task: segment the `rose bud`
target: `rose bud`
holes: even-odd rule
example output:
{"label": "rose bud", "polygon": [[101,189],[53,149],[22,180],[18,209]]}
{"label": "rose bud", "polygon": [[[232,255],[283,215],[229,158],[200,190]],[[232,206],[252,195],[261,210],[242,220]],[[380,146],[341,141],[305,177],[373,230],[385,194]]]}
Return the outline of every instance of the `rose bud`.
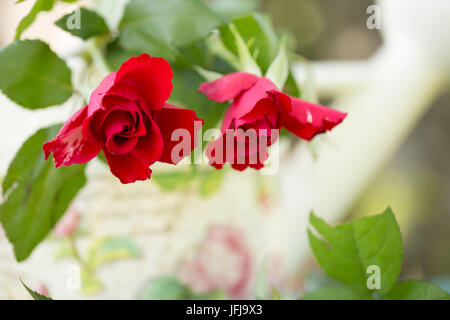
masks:
{"label": "rose bud", "polygon": [[264,162],[268,157],[268,147],[277,141],[282,126],[297,136],[308,141],[318,134],[332,129],[346,117],[346,113],[341,112],[289,96],[281,92],[273,82],[267,78],[243,72],[236,72],[224,76],[217,80],[200,84],[199,92],[206,94],[209,99],[219,102],[233,100],[226,112],[222,124],[221,131],[222,135],[208,146],[206,152],[210,160],[210,164],[219,169],[226,163],[230,163],[234,169],[243,170],[250,166],[256,169],[264,168]]}

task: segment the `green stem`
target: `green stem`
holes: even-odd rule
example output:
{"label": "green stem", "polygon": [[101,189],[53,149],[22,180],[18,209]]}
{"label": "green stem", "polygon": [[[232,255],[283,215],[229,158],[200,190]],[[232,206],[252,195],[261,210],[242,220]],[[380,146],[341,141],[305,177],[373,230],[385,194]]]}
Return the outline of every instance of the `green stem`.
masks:
{"label": "green stem", "polygon": [[78,250],[78,248],[76,244],[76,239],[74,236],[70,236],[69,239],[75,258],[80,264],[84,269],[89,270],[91,269],[89,265],[87,263],[81,256]]}
{"label": "green stem", "polygon": [[94,66],[102,73],[102,77],[106,76],[112,72],[112,71],[108,63],[105,58],[104,54],[102,50],[102,46],[103,42],[99,41],[94,41],[87,47],[87,51],[90,56],[91,56]]}

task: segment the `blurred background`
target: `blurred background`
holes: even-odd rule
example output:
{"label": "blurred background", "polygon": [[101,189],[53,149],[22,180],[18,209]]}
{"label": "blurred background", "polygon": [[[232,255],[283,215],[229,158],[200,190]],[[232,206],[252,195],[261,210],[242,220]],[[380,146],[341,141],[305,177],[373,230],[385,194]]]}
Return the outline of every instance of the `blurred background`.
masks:
{"label": "blurred background", "polygon": [[[62,251],[65,245],[51,240],[40,246],[27,262],[17,266],[5,239],[0,250],[0,285],[0,298],[22,297],[21,289],[15,289],[18,273],[24,274],[36,288],[42,286],[62,297],[125,298],[150,295],[154,288],[145,286],[147,280],[166,273],[176,274],[192,287],[202,290],[222,289],[235,298],[248,297],[257,283],[258,273],[264,268],[268,280],[292,294],[304,290],[311,275],[320,274],[320,269],[309,251],[306,238],[307,214],[311,209],[331,222],[342,222],[361,216],[380,213],[388,206],[392,207],[400,224],[404,242],[404,262],[401,279],[430,279],[450,290],[450,95],[448,84],[449,68],[449,1],[411,1],[404,7],[363,0],[218,0],[210,2],[234,17],[255,10],[267,13],[278,31],[289,34],[290,43],[296,54],[310,60],[316,90],[321,102],[347,111],[350,115],[344,126],[318,146],[319,164],[314,164],[304,146],[283,156],[279,175],[267,179],[255,187],[255,173],[228,174],[220,193],[207,200],[195,198],[187,191],[160,196],[158,190],[139,184],[127,189],[115,185],[100,164],[93,164],[90,175],[92,181],[75,205],[77,214],[85,218],[81,230],[90,228],[91,235],[79,240],[82,250],[89,250],[92,241],[113,232],[131,237],[142,252],[137,261],[123,261],[104,268],[96,275],[105,285],[101,288],[96,279],[88,279],[88,288],[82,294],[64,291],[68,269],[74,262],[54,262],[55,251]],[[0,100],[0,135],[9,137],[0,141],[0,177],[6,173],[7,165],[23,141],[37,128],[65,118],[72,112],[70,105],[52,111],[38,112],[23,111],[2,96]],[[76,46],[76,40],[53,27],[51,23],[72,7],[60,4],[54,12],[41,14],[35,25],[27,31],[29,37],[44,36],[54,50],[64,55],[68,43]],[[12,42],[16,24],[30,7],[32,0],[16,6],[12,0],[3,0],[0,5],[0,48]],[[398,36],[396,31],[402,29],[401,40],[416,32],[414,28],[420,28],[428,41],[440,42],[444,56],[434,57],[433,45],[423,44],[430,52],[418,57],[391,45],[390,40]],[[96,204],[91,204],[104,187],[117,198],[139,197],[139,204],[133,202],[133,208],[141,215],[130,217],[125,214],[129,206],[116,203],[114,210],[104,209],[109,200],[106,195]],[[374,4],[384,5],[382,28],[370,30],[367,26],[367,8]],[[416,19],[416,26],[404,27],[402,19],[407,20],[409,10]],[[163,205],[148,204],[147,197],[159,198]],[[292,212],[301,211],[293,201],[304,203],[305,209],[294,217]],[[437,74],[431,72],[427,64],[432,59]],[[179,205],[198,208],[197,215]],[[263,230],[264,243],[254,233]],[[350,140],[348,151],[338,148]],[[403,110],[398,113],[388,113],[397,106]],[[291,180],[303,180],[306,185],[300,186]],[[117,275],[124,272],[128,275],[119,281]],[[279,184],[281,194],[271,193]],[[167,280],[163,288],[176,286]],[[423,88],[423,98],[421,84],[430,84],[431,89]],[[318,187],[308,184],[319,179]],[[328,175],[322,168],[338,173]],[[382,116],[374,116],[378,106]],[[422,82],[407,82],[418,77]],[[260,249],[267,241],[269,249]],[[396,70],[400,65],[409,71]],[[358,141],[366,136],[373,140]],[[221,280],[212,282],[211,275]],[[357,85],[362,82],[366,83],[362,89]],[[234,270],[231,275],[225,276],[228,270]],[[313,176],[318,170],[325,174]],[[202,271],[209,269],[208,278]],[[298,72],[305,70],[299,64]],[[392,101],[382,106],[376,104]],[[148,212],[144,219],[141,212]],[[434,19],[443,22],[436,25]]]}
{"label": "blurred background", "polygon": [[[450,92],[447,88],[432,100],[428,109],[409,136],[405,139],[394,155],[378,174],[361,193],[350,210],[345,213],[347,219],[363,214],[380,212],[388,205],[392,206],[401,222],[405,243],[405,255],[403,271],[403,278],[427,278],[450,274],[450,189],[450,151],[448,147],[450,139]],[[380,31],[366,28],[367,8],[376,1],[328,0],[309,1],[305,0],[261,0],[261,7],[273,17],[274,25],[289,32],[294,40],[296,52],[310,60],[340,60],[369,59],[382,45]],[[435,34],[443,34],[444,30],[434,29]],[[389,139],[389,134],[384,138]]]}

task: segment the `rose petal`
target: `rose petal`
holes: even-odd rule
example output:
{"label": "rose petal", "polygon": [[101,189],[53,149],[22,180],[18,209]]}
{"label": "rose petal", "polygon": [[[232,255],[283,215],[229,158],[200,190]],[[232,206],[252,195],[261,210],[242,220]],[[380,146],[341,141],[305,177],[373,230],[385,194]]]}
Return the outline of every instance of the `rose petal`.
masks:
{"label": "rose petal", "polygon": [[112,86],[105,94],[102,99],[102,106],[106,107],[119,104],[122,100],[129,101],[135,101],[139,100],[140,95],[138,89],[134,87],[124,83],[117,83]]}
{"label": "rose petal", "polygon": [[63,165],[68,166],[72,164],[80,164],[88,162],[100,152],[101,148],[98,144],[90,143],[83,135],[82,130],[83,122],[86,118],[88,109],[87,105],[73,115],[63,126],[60,130],[56,138],[53,139],[43,145],[43,149],[45,153],[45,159],[47,159],[52,151],[56,168],[57,168]]}
{"label": "rose petal", "polygon": [[115,83],[124,83],[138,88],[152,109],[155,110],[162,108],[165,102],[170,96],[173,86],[172,82],[173,74],[171,67],[165,59],[156,57],[151,57],[147,54],[142,54],[138,57],[133,57],[121,65],[120,69],[117,72]]}
{"label": "rose petal", "polygon": [[224,76],[217,80],[210,82],[206,82],[201,84],[198,91],[207,95],[209,99],[219,102],[223,102],[231,100],[237,97],[242,91],[250,89],[258,80],[257,76],[249,73],[241,72],[235,72]]}
{"label": "rose petal", "polygon": [[109,139],[113,136],[124,131],[124,128],[134,126],[135,119],[133,119],[132,115],[128,112],[124,110],[116,109],[108,114],[108,115],[104,121],[102,127],[104,133],[107,139]]}
{"label": "rose petal", "polygon": [[275,104],[277,104],[280,111],[286,112],[288,113],[292,111],[292,104],[291,97],[288,95],[281,92],[277,90],[271,90],[267,92],[273,97],[273,99]]}
{"label": "rose petal", "polygon": [[263,99],[259,100],[251,111],[238,119],[235,120],[235,126],[238,127],[250,123],[257,121],[266,119],[270,121],[271,126],[274,128],[280,128],[279,113],[279,109],[277,105],[272,100],[268,98]]}
{"label": "rose petal", "polygon": [[[154,112],[154,119],[160,129],[164,143],[164,147],[159,161],[171,164],[176,164],[189,154],[195,147],[197,142],[197,131],[200,129],[204,122],[203,120],[198,118],[193,110],[178,108],[166,103],[163,108]],[[187,130],[186,134],[189,134],[190,140],[190,144],[189,153],[175,156],[175,158],[172,157],[172,152],[175,146],[182,142],[177,140],[172,142],[172,136],[175,130],[182,129]]]}
{"label": "rose petal", "polygon": [[222,124],[222,131],[226,129],[231,128],[232,121],[242,117],[248,114],[253,110],[260,100],[265,99],[269,97],[267,92],[273,90],[277,90],[276,86],[273,82],[266,78],[260,77],[254,85],[248,90],[239,95],[230,106],[226,112]]}
{"label": "rose petal", "polygon": [[309,141],[316,135],[332,129],[341,122],[343,121],[347,114],[326,107],[301,100],[297,98],[291,97],[292,105],[292,111],[283,115],[283,125],[285,128],[301,138]]}
{"label": "rose petal", "polygon": [[107,110],[103,109],[99,109],[85,120],[83,127],[83,135],[90,141],[94,143],[100,144],[104,144],[106,139],[105,133],[102,129],[105,121],[111,113],[117,112],[119,110],[127,113],[134,118],[134,125],[135,130],[132,136],[137,136],[137,137],[145,135],[146,132],[143,123],[143,115],[141,111],[135,102],[122,102],[122,104],[111,107]]}
{"label": "rose petal", "polygon": [[137,158],[148,166],[152,164],[158,160],[161,156],[163,149],[164,144],[160,129],[159,128],[153,119],[149,118],[147,121],[146,128],[147,134],[139,139],[137,144],[135,148],[131,152],[133,156]]}
{"label": "rose petal", "polygon": [[256,169],[264,168],[264,163],[268,158],[268,145],[261,144],[259,139],[256,145],[252,145],[242,139],[239,141],[235,135],[233,135],[231,130],[229,138],[226,133],[221,136],[209,144],[206,150],[206,154],[209,159],[209,164],[213,166],[217,169],[221,169],[225,163],[231,164],[234,169],[241,171],[245,170],[249,166]]}
{"label": "rose petal", "polygon": [[88,112],[87,116],[89,117],[99,109],[104,109],[104,105],[103,107],[102,102],[104,96],[111,88],[115,83],[116,76],[117,72],[113,72],[104,78],[99,85],[92,93],[89,100],[88,107]]}
{"label": "rose petal", "polygon": [[118,155],[124,154],[128,153],[134,149],[138,142],[138,138],[136,137],[127,138],[129,137],[123,137],[119,135],[115,135],[108,139],[106,143],[106,148],[111,154]]}
{"label": "rose petal", "polygon": [[144,181],[151,177],[152,170],[145,164],[137,158],[130,153],[121,155],[114,155],[110,154],[107,150],[104,150],[105,157],[107,161],[111,171],[123,184],[133,183],[139,180]]}

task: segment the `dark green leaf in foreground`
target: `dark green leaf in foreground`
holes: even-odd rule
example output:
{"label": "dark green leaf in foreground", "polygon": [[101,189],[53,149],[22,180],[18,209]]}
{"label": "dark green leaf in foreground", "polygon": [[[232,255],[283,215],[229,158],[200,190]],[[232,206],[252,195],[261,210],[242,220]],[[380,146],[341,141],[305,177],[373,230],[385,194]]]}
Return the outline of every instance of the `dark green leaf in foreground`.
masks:
{"label": "dark green leaf in foreground", "polygon": [[21,35],[28,27],[32,25],[36,18],[39,13],[45,11],[51,11],[55,3],[55,0],[36,0],[35,4],[34,5],[30,11],[20,22],[16,30],[16,32],[15,39],[19,39]]}
{"label": "dark green leaf in foreground", "polygon": [[4,201],[0,206],[0,219],[9,241],[13,244],[15,256],[19,262],[26,259],[32,251],[45,237],[65,212],[75,196],[85,183],[86,179],[84,173],[85,165],[75,165],[55,169],[53,160],[45,161],[42,146],[45,142],[56,136],[60,125],[39,130],[24,143],[9,166],[7,174],[3,182],[3,191]]}
{"label": "dark green leaf in foreground", "polygon": [[401,282],[394,287],[385,298],[389,300],[450,300],[450,294],[445,291],[439,287],[431,283],[424,281],[404,281],[406,282]]}
{"label": "dark green leaf in foreground", "polygon": [[20,280],[22,284],[28,292],[32,297],[35,300],[52,300],[52,299],[46,296],[40,294],[36,292],[31,289],[21,280]]}
{"label": "dark green leaf in foreground", "polygon": [[120,27],[120,45],[127,50],[133,50],[141,52],[146,52],[153,56],[161,56],[167,59],[174,59],[178,53],[178,48],[191,44],[208,36],[212,30],[218,26],[223,22],[222,18],[215,13],[201,1],[195,0],[130,0],[126,6],[123,18]]}
{"label": "dark green leaf in foreground", "polygon": [[19,40],[0,50],[0,90],[13,101],[26,108],[35,109],[61,104],[67,100],[73,93],[71,82],[71,72],[63,60],[58,57],[45,43],[39,40]]}
{"label": "dark green leaf in foreground", "polygon": [[[62,18],[55,22],[56,25],[75,36],[82,38],[84,40],[88,39],[92,37],[103,35],[109,33],[109,29],[104,19],[99,15],[96,12],[83,8],[78,9],[78,10],[68,14],[62,17]],[[73,24],[74,22],[72,21],[77,14],[79,14],[79,26]]]}
{"label": "dark green leaf in foreground", "polygon": [[368,270],[368,266],[378,266],[380,271],[381,286],[379,290],[374,290],[382,296],[389,292],[396,282],[400,273],[402,260],[402,240],[400,230],[392,211],[389,207],[383,214],[359,219],[352,222],[339,225],[335,227],[331,227],[323,220],[317,217],[313,213],[309,216],[311,224],[324,240],[319,239],[312,231],[308,230],[310,244],[316,258],[321,266],[328,275],[352,287],[360,292],[369,292],[367,281],[371,274]]}

